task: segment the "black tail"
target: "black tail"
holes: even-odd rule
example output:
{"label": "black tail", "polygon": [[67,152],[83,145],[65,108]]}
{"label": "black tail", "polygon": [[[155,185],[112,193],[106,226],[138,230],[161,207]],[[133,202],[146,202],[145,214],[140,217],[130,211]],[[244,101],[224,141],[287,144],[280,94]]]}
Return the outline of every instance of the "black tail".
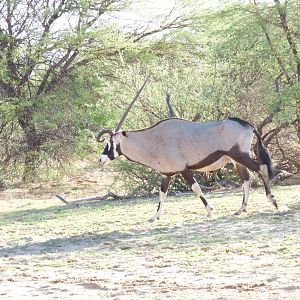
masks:
{"label": "black tail", "polygon": [[272,179],[275,177],[275,173],[273,167],[270,155],[268,149],[264,146],[261,138],[257,131],[254,128],[254,132],[257,137],[257,156],[261,163],[267,165],[269,178]]}

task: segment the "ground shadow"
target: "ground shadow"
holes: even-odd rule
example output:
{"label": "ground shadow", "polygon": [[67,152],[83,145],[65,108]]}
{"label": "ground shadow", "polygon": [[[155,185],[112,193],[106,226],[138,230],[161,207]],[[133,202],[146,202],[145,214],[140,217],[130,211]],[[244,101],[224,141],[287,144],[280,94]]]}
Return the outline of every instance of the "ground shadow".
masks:
{"label": "ground shadow", "polygon": [[295,231],[300,231],[300,203],[290,207],[290,211],[274,213],[255,213],[242,218],[233,216],[187,223],[179,226],[171,226],[151,225],[146,229],[139,229],[133,228],[129,231],[112,231],[103,233],[89,232],[83,234],[60,238],[50,239],[43,242],[29,243],[12,247],[0,248],[0,257],[7,257],[25,255],[38,255],[50,253],[65,253],[86,250],[95,247],[100,251],[118,251],[121,249],[149,247],[159,247],[163,244],[176,248],[179,244],[193,244],[198,247],[207,246],[212,247],[217,244],[247,240],[251,241],[263,238],[267,240],[284,236],[295,235]]}
{"label": "ground shadow", "polygon": [[[158,202],[158,196],[154,195],[151,197],[143,197],[129,198],[117,200],[116,199],[110,200],[95,200],[91,201],[87,200],[75,201],[69,202],[67,205],[59,202],[57,198],[53,197],[53,203],[58,203],[54,205],[46,208],[38,209],[26,209],[4,213],[0,213],[0,224],[9,222],[16,223],[41,222],[48,220],[56,219],[65,214],[71,211],[82,212],[88,211],[94,209],[103,209],[107,207],[120,207],[129,205],[133,207],[136,205],[153,201],[155,206]],[[222,198],[225,191],[212,193],[216,199]],[[240,194],[241,191],[234,190],[230,190],[225,192],[228,194]],[[180,195],[177,197],[194,197],[193,193],[185,195]],[[176,201],[177,199],[173,197],[168,197],[168,201]]]}
{"label": "ground shadow", "polygon": [[[99,209],[109,207],[116,207],[125,206],[129,204],[132,206],[139,205],[144,202],[149,202],[149,197],[145,198],[144,197],[140,198],[133,198],[121,200],[99,200],[87,201],[89,200],[69,202],[67,205],[63,204],[59,204],[51,206],[46,208],[38,209],[27,209],[9,212],[0,214],[0,224],[10,222],[17,223],[40,222],[47,220],[55,219],[62,215],[71,211],[82,212],[89,211],[93,209]],[[53,199],[54,202],[60,201],[57,199]],[[153,199],[157,199],[154,196]]]}

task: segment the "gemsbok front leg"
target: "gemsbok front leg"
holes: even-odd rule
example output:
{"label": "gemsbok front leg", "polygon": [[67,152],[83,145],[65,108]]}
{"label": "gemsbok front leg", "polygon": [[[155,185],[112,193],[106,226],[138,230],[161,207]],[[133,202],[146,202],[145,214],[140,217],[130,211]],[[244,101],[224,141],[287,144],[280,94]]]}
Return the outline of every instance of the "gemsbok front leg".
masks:
{"label": "gemsbok front leg", "polygon": [[212,209],[208,203],[198,183],[195,179],[191,173],[189,169],[186,169],[182,172],[181,173],[183,177],[188,183],[191,187],[192,191],[199,197],[203,203],[207,211],[207,217],[211,217],[211,213]]}
{"label": "gemsbok front leg", "polygon": [[163,205],[166,198],[169,185],[171,177],[169,176],[163,175],[161,187],[159,194],[159,202],[157,210],[153,217],[148,220],[149,222],[153,222],[160,218],[161,214],[163,210]]}

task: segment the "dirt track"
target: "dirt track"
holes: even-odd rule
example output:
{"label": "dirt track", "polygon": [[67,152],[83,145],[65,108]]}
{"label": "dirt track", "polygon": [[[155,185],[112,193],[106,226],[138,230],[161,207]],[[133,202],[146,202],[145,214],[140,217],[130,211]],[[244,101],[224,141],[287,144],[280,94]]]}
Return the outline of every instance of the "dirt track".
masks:
{"label": "dirt track", "polygon": [[66,206],[53,198],[48,200],[0,200],[1,209],[0,222],[0,264],[1,276],[0,299],[192,299],[300,299],[300,186],[275,189],[281,208],[287,204],[290,209],[284,208],[281,212],[275,213],[270,203],[266,201],[262,190],[251,191],[248,213],[238,217],[231,215],[239,207],[241,199],[241,191],[225,194],[216,193],[208,195],[209,201],[214,208],[212,219],[204,218],[205,212],[199,200],[193,197],[168,197],[163,218],[152,225],[146,221],[156,209],[157,199],[94,202],[82,203],[79,208],[74,205]]}

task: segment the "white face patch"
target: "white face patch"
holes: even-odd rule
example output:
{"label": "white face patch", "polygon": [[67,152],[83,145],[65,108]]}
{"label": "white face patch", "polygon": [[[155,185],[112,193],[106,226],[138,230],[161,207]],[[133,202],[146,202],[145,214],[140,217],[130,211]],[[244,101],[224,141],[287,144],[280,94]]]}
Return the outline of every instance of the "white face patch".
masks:
{"label": "white face patch", "polygon": [[110,160],[108,156],[103,154],[104,155],[101,155],[100,159],[100,163],[104,165],[105,165],[109,164],[111,160]]}
{"label": "white face patch", "polygon": [[113,145],[114,151],[114,158],[116,158],[120,155],[119,154],[116,149],[117,147],[116,143],[114,141]]}

